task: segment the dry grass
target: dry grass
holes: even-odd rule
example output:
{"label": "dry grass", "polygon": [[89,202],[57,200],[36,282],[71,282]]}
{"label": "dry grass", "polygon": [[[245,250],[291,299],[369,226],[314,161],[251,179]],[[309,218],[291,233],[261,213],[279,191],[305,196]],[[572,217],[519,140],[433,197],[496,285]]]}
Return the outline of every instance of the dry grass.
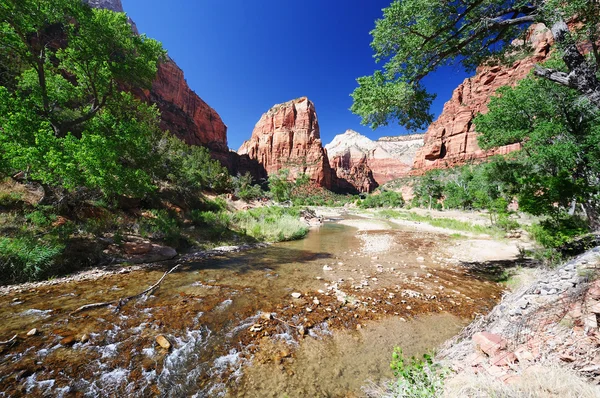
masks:
{"label": "dry grass", "polygon": [[555,398],[595,398],[600,397],[600,387],[591,384],[571,370],[559,366],[555,364],[548,363],[531,367],[522,372],[519,378],[515,379],[514,383],[506,384],[491,376],[483,373],[477,374],[470,372],[462,372],[457,376],[446,381],[443,397],[450,398],[460,397],[471,398],[482,398],[486,397],[503,398],[538,398],[542,397]]}

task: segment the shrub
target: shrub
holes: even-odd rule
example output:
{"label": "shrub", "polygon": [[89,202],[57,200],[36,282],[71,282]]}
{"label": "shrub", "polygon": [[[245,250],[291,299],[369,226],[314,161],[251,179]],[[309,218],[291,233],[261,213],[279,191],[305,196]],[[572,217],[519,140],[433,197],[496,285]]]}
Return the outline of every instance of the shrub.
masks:
{"label": "shrub", "polygon": [[207,236],[212,238],[221,237],[230,231],[231,222],[231,218],[230,214],[224,211],[215,212],[207,211],[193,210],[190,215],[190,217],[194,223],[196,225],[202,228],[202,230]]}
{"label": "shrub", "polygon": [[540,244],[546,248],[555,249],[561,248],[574,240],[577,236],[582,235],[589,231],[586,221],[576,216],[568,216],[564,215],[555,219],[549,219],[541,222],[530,227],[530,231],[535,240]]}
{"label": "shrub", "polygon": [[188,145],[176,137],[166,133],[161,142],[161,158],[165,166],[162,170],[169,170],[168,176],[164,176],[174,184],[178,189],[185,190],[210,190],[214,192],[223,192],[230,188],[231,183],[228,171],[217,161],[212,159],[210,152],[207,148],[199,146],[192,146]]}
{"label": "shrub", "polygon": [[433,357],[429,354],[423,355],[423,359],[419,359],[415,357],[408,359],[404,358],[401,348],[396,347],[393,352],[392,359],[390,366],[397,380],[389,386],[393,392],[393,396],[410,398],[414,397],[422,398],[439,396],[443,389],[443,385],[446,374],[445,370],[433,362]]}
{"label": "shrub", "polygon": [[405,203],[403,199],[401,194],[393,191],[386,191],[379,194],[367,196],[359,205],[362,208],[380,208],[384,207],[391,208],[403,207]]}
{"label": "shrub", "polygon": [[293,208],[271,207],[253,209],[243,212],[236,213],[233,218],[236,227],[242,232],[258,240],[274,242],[294,240],[303,238],[308,232],[308,228],[306,224],[299,219],[299,211]]}
{"label": "shrub", "polygon": [[9,238],[3,236],[0,240],[0,269],[2,273],[1,280],[18,281],[23,281],[36,280],[50,275],[53,266],[58,258],[64,250],[64,245],[40,240],[29,237]]}
{"label": "shrub", "polygon": [[238,174],[238,176],[232,178],[232,187],[236,196],[243,200],[247,202],[258,199],[264,196],[264,193],[259,185],[253,185],[252,182],[253,182],[252,177],[248,171],[246,174],[242,175]]}
{"label": "shrub", "polygon": [[150,212],[152,216],[151,218],[147,218],[143,220],[140,226],[140,232],[142,235],[151,234],[153,238],[164,240],[167,244],[180,245],[185,238],[182,236],[178,218],[172,217],[166,210],[151,210]]}

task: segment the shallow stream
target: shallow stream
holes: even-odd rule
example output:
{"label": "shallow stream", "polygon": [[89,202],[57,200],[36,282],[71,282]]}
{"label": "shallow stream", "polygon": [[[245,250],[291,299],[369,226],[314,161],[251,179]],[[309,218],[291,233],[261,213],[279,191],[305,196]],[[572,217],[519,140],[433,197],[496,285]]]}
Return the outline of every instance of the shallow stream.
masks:
{"label": "shallow stream", "polygon": [[[177,271],[169,275],[149,298],[131,301],[118,309],[114,306],[70,315],[80,305],[113,300],[139,293],[156,282],[174,263],[165,263],[162,269],[107,276],[96,281],[76,282],[0,297],[0,341],[19,335],[14,345],[0,346],[0,396],[53,396],[64,397],[127,396],[204,397],[227,396],[254,397],[353,397],[362,395],[361,386],[390,376],[389,363],[393,346],[401,346],[408,355],[424,353],[458,332],[476,313],[484,313],[496,303],[502,288],[448,260],[444,249],[453,242],[447,236],[387,228],[364,230],[331,222],[311,231],[306,239],[240,253],[208,258],[188,257]],[[169,350],[160,347],[155,340],[161,334],[173,345]],[[25,334],[34,327],[38,333],[32,337]]]}

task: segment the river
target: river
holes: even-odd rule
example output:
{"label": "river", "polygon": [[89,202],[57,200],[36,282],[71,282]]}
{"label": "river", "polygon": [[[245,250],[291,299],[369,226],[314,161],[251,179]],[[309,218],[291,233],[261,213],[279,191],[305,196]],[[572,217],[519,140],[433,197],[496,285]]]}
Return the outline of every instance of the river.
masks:
{"label": "river", "polygon": [[[19,333],[15,344],[0,347],[0,396],[94,397],[99,396],[230,397],[360,397],[362,385],[390,377],[389,360],[394,346],[401,346],[407,355],[420,354],[437,346],[463,328],[476,314],[488,311],[498,300],[503,287],[471,272],[450,258],[445,249],[454,244],[448,235],[409,231],[381,222],[380,227],[359,229],[329,221],[300,241],[280,243],[264,248],[207,258],[188,256],[150,297],[128,302],[119,308],[112,306],[71,315],[72,311],[84,304],[114,300],[138,293],[155,283],[174,263],[165,263],[163,268],[108,276],[95,281],[69,283],[0,296],[0,341]],[[155,343],[159,334],[173,345],[168,351]],[[25,336],[33,327],[38,332],[32,336]]]}

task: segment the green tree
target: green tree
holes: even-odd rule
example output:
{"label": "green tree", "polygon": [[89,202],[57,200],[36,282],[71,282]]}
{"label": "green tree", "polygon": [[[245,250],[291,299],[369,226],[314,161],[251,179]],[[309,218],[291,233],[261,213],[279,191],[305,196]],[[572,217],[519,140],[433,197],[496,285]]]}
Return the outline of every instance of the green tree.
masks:
{"label": "green tree", "polygon": [[156,74],[158,63],[164,55],[160,43],[133,32],[125,14],[91,8],[79,0],[1,0],[0,7],[0,163],[4,173],[25,172],[27,179],[70,190],[80,186],[101,190],[106,196],[124,194],[140,196],[154,189],[151,169],[156,157],[155,145],[160,138],[158,111],[138,100],[128,92],[132,89],[149,88]]}
{"label": "green tree", "polygon": [[[478,116],[475,120],[480,146],[485,149],[518,142],[522,143],[523,149],[506,163],[506,169],[513,169],[504,175],[518,198],[521,210],[537,215],[550,215],[557,223],[568,213],[572,213],[580,204],[593,224],[597,224],[597,210],[599,190],[598,174],[600,170],[600,115],[594,105],[576,90],[555,84],[548,80],[531,76],[523,80],[514,88],[502,87],[489,104],[490,113]],[[557,70],[567,69],[560,61],[551,61],[547,66]]]}
{"label": "green tree", "polygon": [[166,179],[175,185],[175,187],[182,190],[193,191],[209,190],[215,192],[223,192],[231,187],[231,180],[228,171],[216,160],[212,159],[210,152],[207,148],[199,146],[192,146],[188,145],[178,138],[166,132],[161,141],[159,155],[162,162],[162,167],[158,169],[164,172],[158,174],[158,179]]}
{"label": "green tree", "polygon": [[[515,39],[524,39],[528,28],[534,23],[541,22],[550,28],[566,68],[562,70],[537,65],[535,74],[558,85],[570,87],[595,105],[600,106],[600,82],[595,74],[600,62],[600,56],[596,45],[599,41],[600,4],[596,1],[582,0],[546,0],[542,1],[512,0],[471,0],[459,1],[437,0],[394,0],[392,4],[384,10],[383,18],[377,21],[372,33],[373,39],[372,45],[376,61],[385,63],[384,67],[373,74],[358,79],[359,86],[352,94],[354,101],[351,110],[362,117],[363,124],[376,128],[394,120],[412,130],[423,128],[433,120],[429,109],[434,96],[426,92],[422,80],[439,67],[460,64],[468,70],[472,70],[483,62],[496,62],[509,60],[520,51],[527,51],[527,45],[519,46],[512,45]],[[587,57],[581,52],[586,42],[592,49],[592,56]],[[578,24],[567,25],[565,21],[576,14]]]}
{"label": "green tree", "polygon": [[268,181],[270,191],[276,201],[281,202],[287,201],[291,199],[291,194],[294,187],[294,183],[289,180],[289,170],[285,169],[280,170],[275,174],[270,175]]}
{"label": "green tree", "polygon": [[252,175],[248,171],[244,174],[238,174],[238,176],[232,178],[232,186],[234,190],[234,194],[241,199],[248,202],[249,201],[258,199],[264,196],[264,193],[259,185],[253,183],[253,179]]}
{"label": "green tree", "polygon": [[413,204],[419,206],[426,206],[430,209],[443,197],[443,184],[440,179],[440,171],[432,171],[421,177],[414,186],[414,195]]}

